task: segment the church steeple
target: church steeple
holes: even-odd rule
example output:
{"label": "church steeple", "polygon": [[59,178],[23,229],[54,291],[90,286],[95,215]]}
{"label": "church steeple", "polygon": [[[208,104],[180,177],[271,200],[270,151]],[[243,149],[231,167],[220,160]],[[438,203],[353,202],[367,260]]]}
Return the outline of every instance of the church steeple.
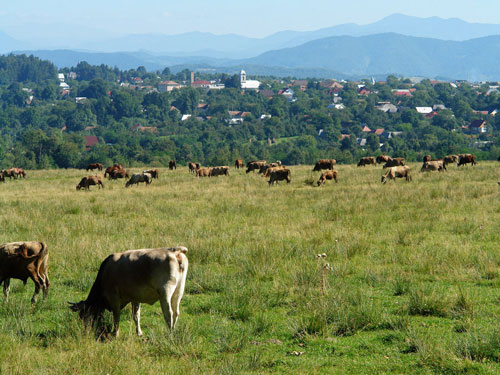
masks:
{"label": "church steeple", "polygon": [[245,83],[246,81],[246,72],[243,70],[241,70],[240,75],[240,81],[241,83]]}

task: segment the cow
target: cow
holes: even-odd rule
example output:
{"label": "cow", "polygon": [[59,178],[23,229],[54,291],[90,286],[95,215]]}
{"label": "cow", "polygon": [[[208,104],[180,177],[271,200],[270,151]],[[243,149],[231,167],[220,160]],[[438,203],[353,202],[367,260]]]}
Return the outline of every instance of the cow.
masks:
{"label": "cow", "polygon": [[388,171],[382,176],[381,182],[384,184],[386,183],[387,179],[406,178],[406,182],[411,182],[410,167],[406,166],[396,166],[394,167],[390,167]]}
{"label": "cow", "polygon": [[320,186],[324,184],[326,180],[332,180],[332,178],[335,182],[336,183],[338,182],[337,177],[338,173],[337,170],[329,170],[322,172],[322,173],[320,177],[317,182],[317,185]]}
{"label": "cow", "polygon": [[182,246],[177,247],[131,250],[110,255],[101,263],[97,276],[86,300],[69,304],[71,311],[78,312],[85,325],[99,321],[105,310],[111,311],[113,316],[113,332],[115,336],[119,337],[120,311],[131,302],[133,318],[138,336],[143,336],[140,324],[140,303],[153,304],[159,300],[165,321],[168,329],[174,329],[180,313],[179,308],[184,291],[188,268],[187,248]]}
{"label": "cow", "polygon": [[77,191],[81,189],[83,189],[90,190],[90,186],[95,185],[96,185],[100,188],[104,188],[103,182],[102,180],[102,176],[98,175],[89,175],[91,176],[84,177],[76,187]]}
{"label": "cow", "polygon": [[443,160],[439,160],[433,160],[424,162],[422,168],[421,167],[421,172],[428,171],[440,171],[438,172],[446,171],[446,167]]}
{"label": "cow", "polygon": [[17,179],[19,174],[17,168],[9,168],[11,169],[3,170],[4,177],[9,177],[9,179],[14,178],[15,180]]}
{"label": "cow", "polygon": [[169,162],[169,166],[168,166],[170,170],[172,170],[176,169],[176,161],[174,160],[170,160]]}
{"label": "cow", "polygon": [[445,167],[447,164],[458,163],[459,158],[458,155],[448,155],[443,158],[444,163]]}
{"label": "cow", "polygon": [[425,155],[423,158],[423,162],[424,164],[429,161],[431,161],[431,155]]}
{"label": "cow", "polygon": [[129,181],[126,182],[125,186],[126,188],[133,184],[134,184],[138,185],[140,182],[144,182],[146,186],[147,185],[151,184],[152,178],[150,174],[148,173],[137,173],[139,174],[134,174],[130,177]]}
{"label": "cow", "polygon": [[281,165],[276,162],[274,163],[269,163],[271,164],[266,163],[260,166],[259,171],[258,173],[261,174],[266,174],[264,173],[268,170],[266,169],[278,167]]}
{"label": "cow", "polygon": [[200,169],[196,169],[196,176],[199,177],[211,177],[211,168],[198,168]]}
{"label": "cow", "polygon": [[191,163],[188,164],[189,170],[189,172],[192,173],[196,173],[196,171],[198,168],[199,170],[201,166],[200,163],[189,162]]}
{"label": "cow", "polygon": [[285,168],[284,166],[278,166],[274,167],[271,167],[267,168],[265,172],[263,173],[262,177],[264,178],[269,177],[272,172],[276,170],[282,169],[286,169]]}
{"label": "cow", "polygon": [[124,178],[128,178],[130,177],[128,171],[121,169],[123,170],[114,170],[109,174],[109,178],[110,180],[114,180]]}
{"label": "cow", "polygon": [[473,167],[476,163],[476,159],[475,155],[471,154],[461,154],[459,155],[459,159],[457,165],[458,166],[465,165],[469,163],[471,163]]}
{"label": "cow", "polygon": [[291,174],[289,169],[285,168],[281,169],[273,170],[270,174],[270,178],[268,182],[269,186],[273,185],[275,181],[277,184],[279,181],[286,180],[288,184],[289,183],[291,182],[290,174]]}
{"label": "cow", "polygon": [[229,167],[227,166],[215,166],[217,167],[212,167],[210,172],[210,176],[217,176],[222,175],[229,176]]}
{"label": "cow", "polygon": [[123,168],[121,164],[113,164],[115,165],[108,167],[105,171],[104,176],[106,179],[106,176],[110,175],[110,173],[114,170],[123,170]]}
{"label": "cow", "polygon": [[237,159],[235,162],[235,168],[239,169],[244,167],[243,161],[241,159]]}
{"label": "cow", "polygon": [[22,178],[26,178],[26,174],[24,169],[20,168],[17,168],[18,175],[24,177]]}
{"label": "cow", "polygon": [[403,166],[407,163],[406,162],[404,158],[392,158],[386,162],[383,166],[383,169],[398,166]]}
{"label": "cow", "polygon": [[376,161],[375,157],[362,157],[358,163],[357,166],[360,167],[358,166],[372,165],[376,165]]}
{"label": "cow", "polygon": [[143,173],[148,173],[150,174],[152,178],[158,179],[159,177],[159,170],[157,169],[152,169],[148,170],[144,170]]}
{"label": "cow", "polygon": [[378,164],[385,163],[392,159],[390,156],[386,155],[379,155],[378,157],[377,155],[376,162]]}
{"label": "cow", "polygon": [[0,284],[3,284],[3,290],[6,302],[8,299],[10,288],[10,278],[20,279],[25,285],[29,277],[35,283],[35,290],[31,300],[32,304],[36,303],[41,288],[45,300],[47,297],[50,284],[48,276],[48,250],[47,246],[44,242],[28,241],[26,242],[13,242],[0,245]]}
{"label": "cow", "polygon": [[262,160],[258,161],[251,161],[247,163],[247,168],[246,173],[248,173],[255,170],[260,170],[261,166],[266,164],[267,163],[265,160]]}
{"label": "cow", "polygon": [[313,171],[320,171],[326,169],[333,170],[335,163],[336,165],[336,160],[334,159],[320,159],[315,165],[313,169]]}
{"label": "cow", "polygon": [[87,171],[97,169],[100,171],[102,171],[103,167],[104,166],[100,163],[89,163],[87,167]]}

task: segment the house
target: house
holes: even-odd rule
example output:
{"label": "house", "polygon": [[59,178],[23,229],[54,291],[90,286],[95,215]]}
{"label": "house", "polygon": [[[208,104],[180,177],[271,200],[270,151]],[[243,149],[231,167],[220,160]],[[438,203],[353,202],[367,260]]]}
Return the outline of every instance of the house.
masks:
{"label": "house", "polygon": [[291,88],[287,88],[279,91],[278,94],[283,95],[290,102],[294,100],[294,92]]}
{"label": "house", "polygon": [[301,91],[306,91],[308,85],[308,81],[306,80],[295,80],[292,82],[292,86],[298,86]]}
{"label": "house", "polygon": [[341,141],[346,138],[350,138],[351,137],[350,134],[341,134],[339,140]]}
{"label": "house", "polygon": [[357,142],[360,147],[362,147],[366,146],[367,139],[365,138],[357,138]]}
{"label": "house", "polygon": [[57,73],[57,77],[60,82],[64,82],[65,81],[65,77],[63,73],[59,73],[58,75]]}
{"label": "house", "polygon": [[260,82],[256,80],[247,80],[247,76],[245,71],[241,69],[240,76],[240,84],[242,89],[256,90],[260,90],[259,89],[261,82]]}
{"label": "house", "polygon": [[265,89],[267,90],[260,90],[260,94],[266,98],[268,99],[272,99],[274,95],[274,92],[271,90]]}
{"label": "house", "polygon": [[329,110],[330,109],[334,109],[341,110],[345,109],[345,105],[342,103],[338,103],[336,104],[332,104],[328,105]]}
{"label": "house", "polygon": [[260,120],[264,120],[269,119],[272,117],[270,114],[263,114],[260,116]]}
{"label": "house", "polygon": [[487,132],[487,128],[486,121],[484,120],[474,120],[469,124],[468,128],[471,132],[478,133],[485,133]]}
{"label": "house", "polygon": [[88,100],[87,97],[75,97],[75,103],[79,104],[82,103],[86,102]]}
{"label": "house", "polygon": [[425,118],[430,119],[431,119],[439,114],[435,111],[430,112],[432,113],[425,114]]}
{"label": "house", "polygon": [[385,129],[383,128],[377,128],[374,132],[374,134],[379,135],[377,136],[381,136],[384,133]]}
{"label": "house", "polygon": [[492,110],[489,114],[489,115],[494,116],[496,116],[497,112],[498,114],[498,109],[496,109]]}
{"label": "house", "polygon": [[411,97],[412,95],[410,89],[393,89],[392,92],[394,96],[400,97],[402,96],[407,97]]}
{"label": "house", "polygon": [[389,102],[378,102],[376,107],[375,108],[383,112],[388,113],[395,113],[399,110],[398,109],[396,106]]}
{"label": "house", "polygon": [[416,111],[421,114],[428,114],[433,112],[433,108],[431,107],[415,107]]}
{"label": "house", "polygon": [[371,130],[365,123],[362,129],[362,132],[369,133],[371,132]]}
{"label": "house", "polygon": [[69,90],[70,88],[70,87],[67,83],[63,82],[60,82],[59,86],[61,90]]}
{"label": "house", "polygon": [[189,119],[189,117],[190,119],[192,115],[190,114],[183,114],[181,118],[181,121],[185,121]]}
{"label": "house", "polygon": [[445,105],[441,104],[436,104],[434,105],[433,105],[432,109],[435,111],[440,110],[444,110],[446,109]]}
{"label": "house", "polygon": [[202,111],[206,111],[208,109],[209,105],[206,103],[200,103],[197,105],[197,109]]}
{"label": "house", "polygon": [[179,89],[183,86],[178,83],[174,81],[163,81],[158,84],[158,91],[161,92],[170,92],[174,90],[175,89]]}
{"label": "house", "polygon": [[202,80],[192,81],[191,86],[194,88],[203,88],[208,89],[210,88],[211,82],[209,81]]}
{"label": "house", "polygon": [[86,143],[85,146],[86,151],[88,151],[95,145],[99,143],[98,140],[97,136],[85,136]]}

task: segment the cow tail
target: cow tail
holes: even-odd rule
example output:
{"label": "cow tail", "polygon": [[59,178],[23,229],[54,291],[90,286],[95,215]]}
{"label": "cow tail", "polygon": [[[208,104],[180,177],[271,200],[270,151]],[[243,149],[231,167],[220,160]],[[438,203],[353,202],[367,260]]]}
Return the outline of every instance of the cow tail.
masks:
{"label": "cow tail", "polygon": [[41,248],[36,268],[37,274],[38,277],[45,282],[45,275],[40,272],[44,264],[47,264],[48,258],[48,249],[47,245],[43,242],[39,242],[41,246]]}

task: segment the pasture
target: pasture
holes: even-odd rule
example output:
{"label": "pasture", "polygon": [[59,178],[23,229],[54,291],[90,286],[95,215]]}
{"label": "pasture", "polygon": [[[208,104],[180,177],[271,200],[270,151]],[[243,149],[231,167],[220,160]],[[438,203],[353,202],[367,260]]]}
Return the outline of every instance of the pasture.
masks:
{"label": "pasture", "polygon": [[[124,188],[125,180],[104,181],[104,190],[91,185],[91,192],[74,190],[79,180],[88,173],[81,170],[27,171],[28,178],[0,183],[0,243],[33,240],[45,241],[49,248],[49,275],[52,282],[48,300],[38,302],[32,309],[30,301],[34,286],[13,279],[8,303],[0,296],[0,374],[229,374],[380,374],[429,374],[433,373],[494,374],[500,373],[500,186],[500,163],[483,161],[474,167],[449,165],[446,173],[419,173],[421,164],[412,164],[412,183],[400,179],[381,184],[382,167],[338,165],[339,183],[329,181],[322,187],[315,186],[320,172],[311,173],[312,166],[290,166],[292,183],[271,187],[258,175],[231,168],[230,177],[194,178],[184,166],[174,171],[160,170],[160,178],[149,185]],[[67,301],[76,302],[86,298],[101,262],[109,253],[133,249],[179,245],[188,247],[189,273],[176,332],[167,332],[159,304],[142,306],[142,338],[136,337],[129,306],[123,310],[119,339],[108,339],[84,328],[78,316],[67,308]],[[105,321],[111,325],[109,312]],[[326,258],[315,258],[325,252]]]}

